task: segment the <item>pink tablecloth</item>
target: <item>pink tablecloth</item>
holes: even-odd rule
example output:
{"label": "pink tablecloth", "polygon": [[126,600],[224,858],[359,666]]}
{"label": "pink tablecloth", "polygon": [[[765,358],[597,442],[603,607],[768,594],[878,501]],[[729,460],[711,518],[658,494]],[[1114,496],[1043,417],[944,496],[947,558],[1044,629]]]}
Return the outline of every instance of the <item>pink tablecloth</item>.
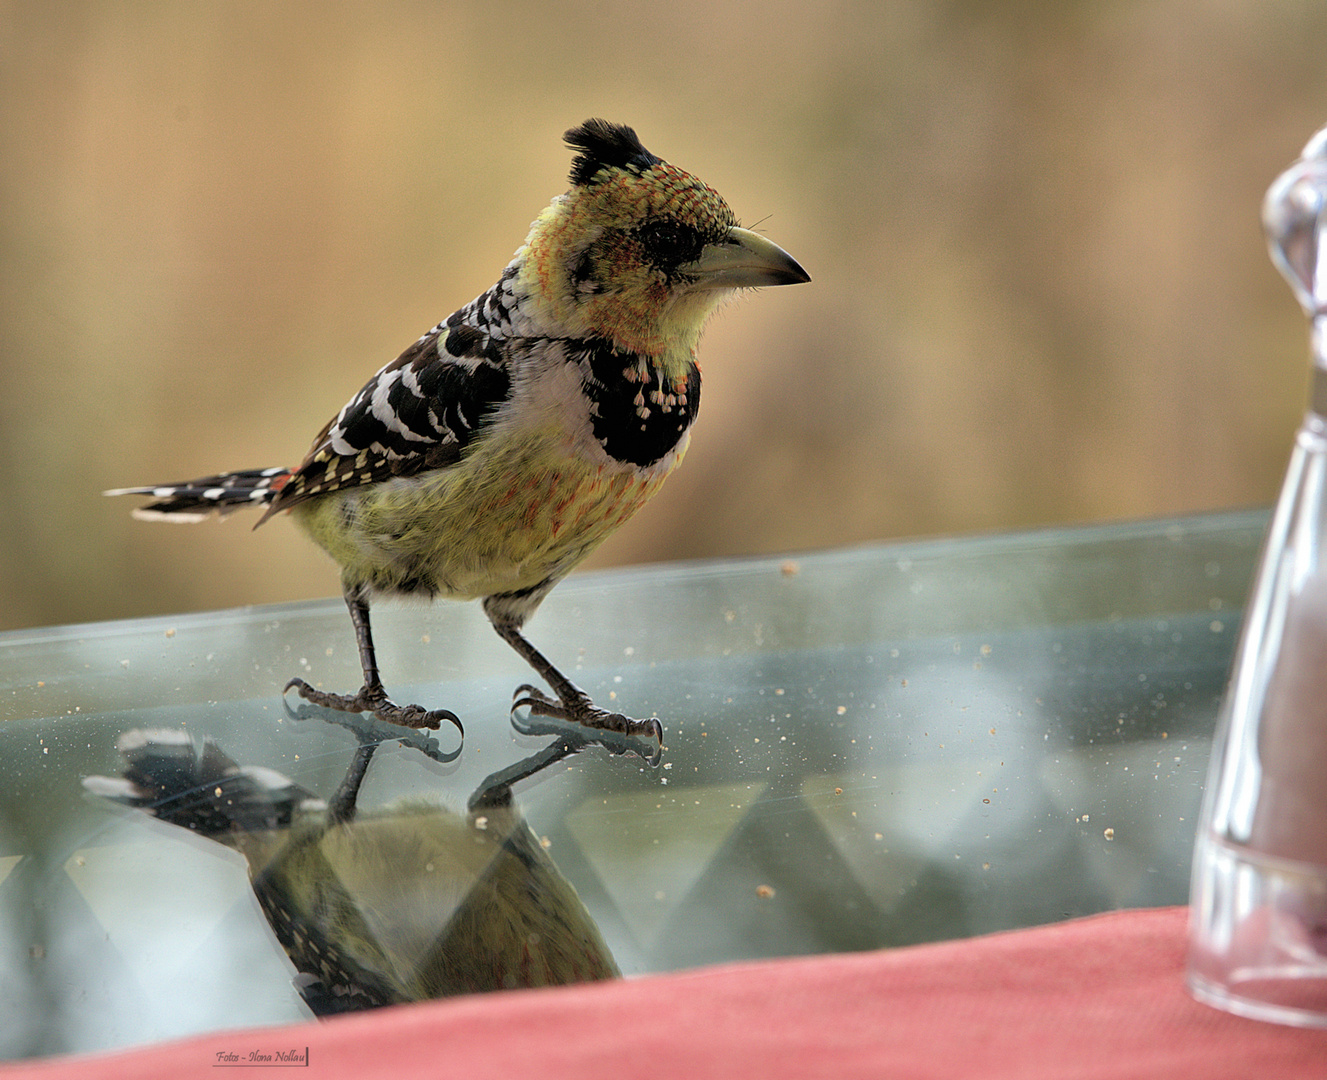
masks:
{"label": "pink tablecloth", "polygon": [[324,1078],[519,1078],[523,1080],[630,1080],[660,1077],[780,1080],[949,1077],[1111,1080],[1327,1077],[1327,1032],[1285,1028],[1232,1017],[1194,1002],[1182,986],[1186,911],[1178,908],[1117,913],[984,938],[879,952],[736,965],[614,983],[490,995],[392,1009],[325,1022],[209,1035],[132,1051],[19,1064],[0,1069],[0,1080],[102,1077],[145,1080],[234,1075],[217,1070],[218,1053],[308,1052],[308,1075]]}

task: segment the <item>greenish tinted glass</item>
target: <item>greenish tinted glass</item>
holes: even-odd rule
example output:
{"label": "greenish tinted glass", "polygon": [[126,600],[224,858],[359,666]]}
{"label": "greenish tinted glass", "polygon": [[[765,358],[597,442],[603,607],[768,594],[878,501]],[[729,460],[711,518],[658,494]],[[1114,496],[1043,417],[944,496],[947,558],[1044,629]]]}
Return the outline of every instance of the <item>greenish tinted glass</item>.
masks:
{"label": "greenish tinted glass", "polygon": [[[590,749],[517,786],[517,802],[561,874],[573,883],[626,975],[732,960],[900,945],[1043,923],[1107,909],[1186,902],[1193,835],[1213,727],[1267,515],[1251,514],[882,546],[783,559],[691,564],[577,576],[556,590],[529,627],[531,638],[603,705],[664,720],[667,748],[660,768]],[[218,845],[83,793],[82,777],[117,772],[116,737],[130,728],[173,728],[212,738],[239,762],[275,768],[325,798],[334,791],[356,745],[344,728],[286,716],[279,689],[294,674],[334,690],[354,691],[361,677],[343,605],[331,602],[15,633],[0,637],[0,1011],[0,1054],[14,1057],[133,1044],[204,1030],[284,1022],[308,1015],[248,885],[244,860]],[[447,765],[390,742],[371,765],[361,802],[368,809],[408,796],[442,800],[460,812],[480,781],[550,741],[514,734],[506,716],[513,689],[530,676],[473,604],[381,608],[375,626],[386,683],[397,698],[455,710],[468,728],[461,756]],[[442,730],[437,744],[452,750],[456,734]]]}

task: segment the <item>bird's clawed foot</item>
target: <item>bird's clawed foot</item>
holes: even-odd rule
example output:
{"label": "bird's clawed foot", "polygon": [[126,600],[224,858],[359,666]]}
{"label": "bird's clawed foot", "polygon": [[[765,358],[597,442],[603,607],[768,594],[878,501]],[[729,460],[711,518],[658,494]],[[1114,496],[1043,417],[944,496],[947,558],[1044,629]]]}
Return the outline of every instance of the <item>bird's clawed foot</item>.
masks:
{"label": "bird's clawed foot", "polygon": [[444,721],[451,722],[464,737],[464,729],[460,720],[454,713],[447,709],[427,710],[416,704],[401,706],[391,701],[382,687],[363,686],[355,696],[330,693],[316,689],[301,678],[292,678],[285,687],[283,693],[295,688],[303,699],[315,705],[349,713],[371,713],[383,722],[413,729],[438,729]]}
{"label": "bird's clawed foot", "polygon": [[635,753],[652,766],[659,764],[663,749],[663,732],[661,722],[656,718],[642,721],[599,708],[582,692],[563,700],[555,699],[533,685],[523,684],[514,692],[511,716],[513,725],[524,734],[542,734],[555,733],[557,729],[537,722],[538,717],[576,725],[607,737],[596,740],[614,754]]}

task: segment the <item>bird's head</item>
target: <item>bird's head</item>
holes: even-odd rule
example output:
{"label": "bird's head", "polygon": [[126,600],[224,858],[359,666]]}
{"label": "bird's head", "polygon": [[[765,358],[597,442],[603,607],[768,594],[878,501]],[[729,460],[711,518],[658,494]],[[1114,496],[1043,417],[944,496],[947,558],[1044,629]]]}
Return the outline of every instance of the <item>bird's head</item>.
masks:
{"label": "bird's head", "polygon": [[577,152],[571,171],[572,189],[557,199],[536,219],[523,249],[525,290],[544,310],[541,314],[568,336],[592,336],[612,341],[622,349],[662,359],[692,355],[706,319],[725,296],[738,289],[809,281],[809,276],[793,258],[771,241],[737,225],[735,215],[721,196],[704,182],[648,152],[631,128],[593,119],[565,133],[566,143]]}

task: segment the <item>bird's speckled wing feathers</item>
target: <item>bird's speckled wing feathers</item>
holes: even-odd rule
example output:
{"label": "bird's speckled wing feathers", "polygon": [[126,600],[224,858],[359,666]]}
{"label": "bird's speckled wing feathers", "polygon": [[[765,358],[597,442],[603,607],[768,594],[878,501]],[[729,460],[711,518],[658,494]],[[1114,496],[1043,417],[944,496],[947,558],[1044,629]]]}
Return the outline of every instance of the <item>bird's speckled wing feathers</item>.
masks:
{"label": "bird's speckled wing feathers", "polygon": [[329,491],[401,477],[453,464],[511,391],[508,369],[487,333],[458,321],[453,327],[444,322],[427,333],[374,376],[316,437],[312,450],[279,491],[263,518]]}

